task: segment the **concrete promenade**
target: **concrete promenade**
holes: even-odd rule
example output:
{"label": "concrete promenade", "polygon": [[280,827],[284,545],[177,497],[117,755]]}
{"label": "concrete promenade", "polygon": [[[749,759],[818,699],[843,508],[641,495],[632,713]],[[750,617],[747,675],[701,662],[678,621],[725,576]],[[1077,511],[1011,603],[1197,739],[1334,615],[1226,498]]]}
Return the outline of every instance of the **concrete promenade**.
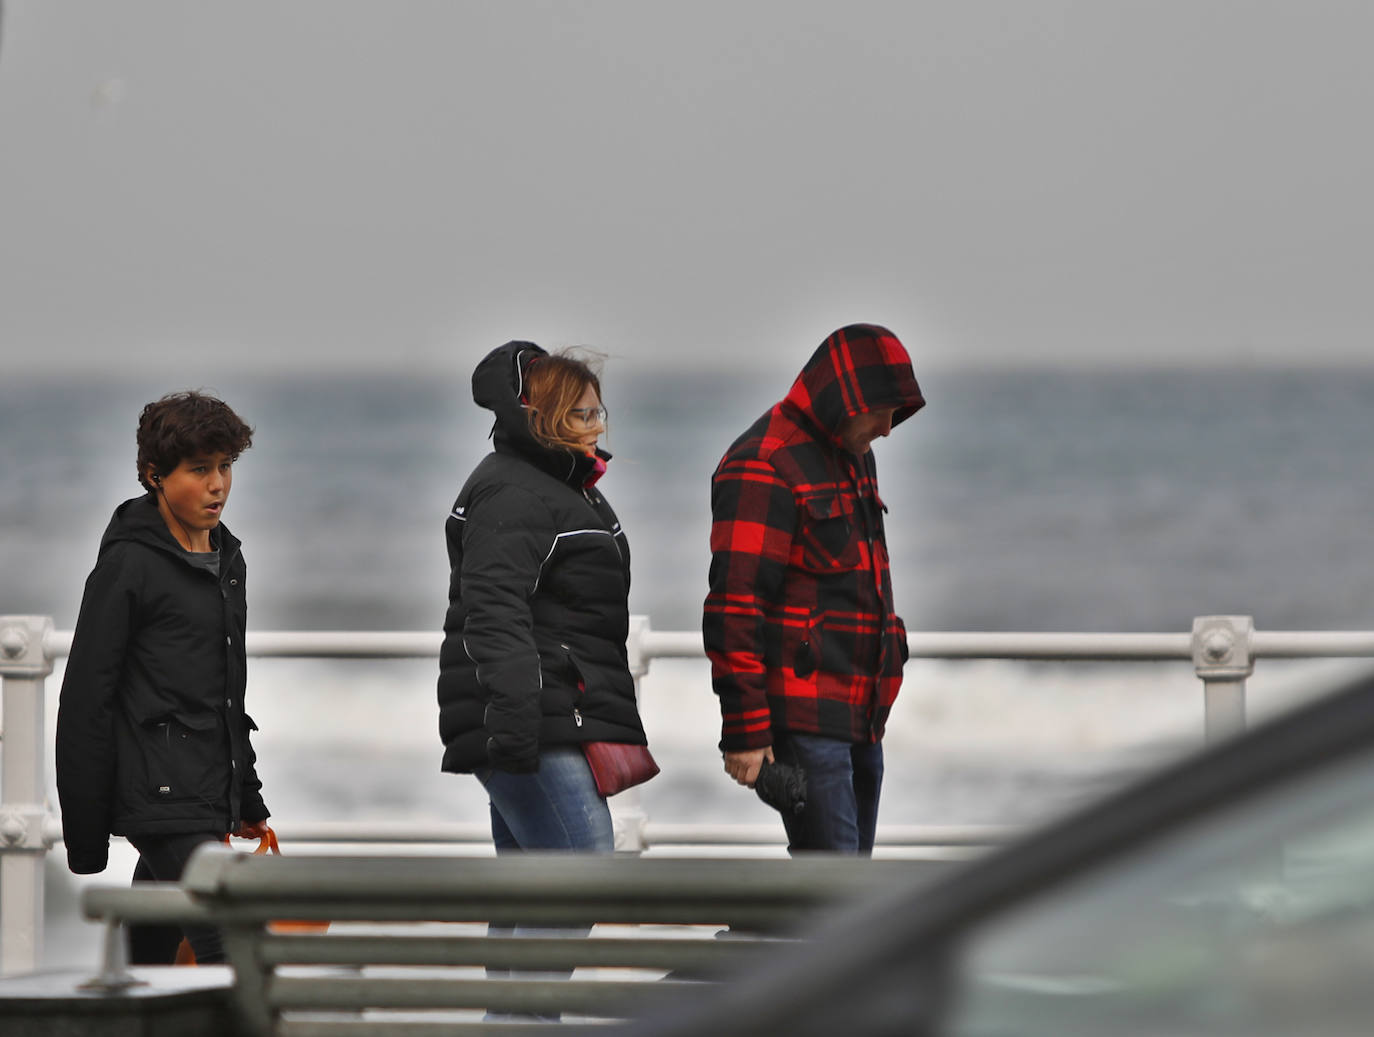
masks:
{"label": "concrete promenade", "polygon": [[7,1037],[233,1037],[237,1034],[230,1005],[231,969],[224,965],[192,968],[135,968],[130,971],[143,983],[114,994],[81,989],[93,978],[90,971],[39,972],[0,978],[0,1032]]}

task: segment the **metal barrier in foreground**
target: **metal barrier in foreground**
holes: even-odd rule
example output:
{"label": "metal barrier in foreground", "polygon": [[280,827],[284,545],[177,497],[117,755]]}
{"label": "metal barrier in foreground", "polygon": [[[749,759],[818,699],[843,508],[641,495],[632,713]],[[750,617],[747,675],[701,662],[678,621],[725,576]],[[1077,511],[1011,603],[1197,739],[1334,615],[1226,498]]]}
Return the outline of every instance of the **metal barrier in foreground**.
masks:
{"label": "metal barrier in foreground", "polygon": [[[462,1034],[494,1033],[482,1012],[586,1015],[606,1021],[653,1010],[669,1011],[679,998],[710,996],[712,981],[769,958],[816,912],[889,888],[910,888],[936,879],[948,865],[819,855],[804,859],[651,859],[532,853],[498,859],[387,856],[253,857],[210,845],[196,851],[179,886],[92,887],[82,896],[85,913],[107,924],[106,961],[86,989],[112,994],[141,983],[122,961],[121,922],[202,922],[218,926],[234,974],[232,996],[245,1031],[255,1035],[307,1032],[314,1035],[386,1032]],[[390,1031],[376,1013],[406,1012],[406,1024]],[[304,923],[327,919],[328,930]]]}
{"label": "metal barrier in foreground", "polygon": [[[46,804],[44,752],[51,739],[44,726],[44,682],[56,659],[69,653],[72,633],[55,630],[49,616],[0,616],[0,706],[3,710],[3,769],[0,773],[0,976],[33,970],[41,956],[44,857],[60,838],[60,824]],[[911,659],[988,659],[1127,662],[1134,661],[1188,661],[1203,684],[1206,735],[1209,742],[1244,728],[1245,683],[1258,658],[1374,657],[1374,632],[1257,632],[1249,616],[1202,616],[1188,633],[916,633],[908,638]],[[349,632],[250,632],[247,639],[247,654],[256,657],[338,658],[434,658],[442,641],[439,632]],[[637,683],[655,659],[704,657],[700,633],[652,631],[647,617],[635,616],[630,624],[629,658]],[[641,847],[653,823],[638,815],[632,798],[618,811],[629,829],[629,848]],[[671,832],[678,844],[708,843],[722,832],[706,828]],[[880,843],[891,834],[879,827]],[[655,838],[668,839],[669,827]]]}

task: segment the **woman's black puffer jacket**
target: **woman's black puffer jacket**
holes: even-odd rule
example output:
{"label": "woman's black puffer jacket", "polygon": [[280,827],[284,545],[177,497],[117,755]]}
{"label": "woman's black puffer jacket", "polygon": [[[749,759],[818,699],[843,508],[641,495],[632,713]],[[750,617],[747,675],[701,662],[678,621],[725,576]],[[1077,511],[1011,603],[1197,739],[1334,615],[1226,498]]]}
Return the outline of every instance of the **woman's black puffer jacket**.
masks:
{"label": "woman's black puffer jacket", "polygon": [[482,766],[523,773],[537,769],[540,747],[600,740],[646,744],[627,661],[629,548],[614,512],[590,482],[599,467],[592,456],[543,447],[530,433],[522,393],[529,364],[547,353],[533,343],[513,341],[491,352],[472,375],[474,400],[495,413],[494,451],[480,462],[461,490],[446,524],[450,585],[438,684],[444,771],[470,772]]}

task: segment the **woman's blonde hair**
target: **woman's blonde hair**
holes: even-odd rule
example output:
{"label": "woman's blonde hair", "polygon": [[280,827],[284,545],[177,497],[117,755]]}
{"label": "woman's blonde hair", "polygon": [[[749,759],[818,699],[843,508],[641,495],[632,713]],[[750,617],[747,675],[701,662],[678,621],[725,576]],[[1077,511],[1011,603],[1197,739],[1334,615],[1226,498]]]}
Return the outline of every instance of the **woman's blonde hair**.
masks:
{"label": "woman's blonde hair", "polygon": [[526,399],[531,433],[538,442],[547,447],[584,453],[585,448],[580,441],[587,429],[579,423],[574,424],[570,411],[574,409],[588,386],[592,387],[600,400],[601,388],[598,375],[589,362],[565,350],[541,357],[531,363],[526,374]]}

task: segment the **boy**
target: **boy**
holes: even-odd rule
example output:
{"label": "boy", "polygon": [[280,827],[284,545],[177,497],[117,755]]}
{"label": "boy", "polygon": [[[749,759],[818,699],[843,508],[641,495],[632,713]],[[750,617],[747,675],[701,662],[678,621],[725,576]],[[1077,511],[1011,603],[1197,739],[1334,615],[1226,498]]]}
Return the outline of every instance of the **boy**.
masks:
{"label": "boy", "polygon": [[[69,867],[77,874],[99,873],[106,867],[110,834],[124,835],[140,854],[134,880],[176,881],[196,846],[233,835],[260,838],[269,814],[262,799],[248,732],[256,727],[245,712],[245,567],[238,540],[219,522],[232,485],[232,464],[251,443],[252,429],[221,400],[198,391],[169,394],[142,409],[137,434],[137,477],[147,492],[118,506],[102,539],[95,567],[87,580],[60,696],[56,746],[57,781]],[[140,927],[131,932],[130,958],[135,963],[172,963],[181,934],[166,927]],[[224,961],[217,930],[192,926],[185,934],[200,963]]]}

